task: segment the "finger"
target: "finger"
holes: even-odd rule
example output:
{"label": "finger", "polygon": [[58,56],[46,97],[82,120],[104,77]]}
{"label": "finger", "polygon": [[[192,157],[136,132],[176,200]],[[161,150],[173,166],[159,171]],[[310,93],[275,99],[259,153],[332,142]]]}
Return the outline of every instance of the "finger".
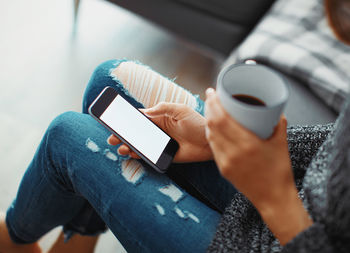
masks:
{"label": "finger", "polygon": [[152,118],[153,117],[164,116],[175,117],[187,106],[185,105],[176,103],[171,103],[163,102],[159,103],[155,106],[150,108],[140,110],[148,116]]}
{"label": "finger", "polygon": [[283,115],[282,115],[278,124],[277,124],[275,132],[279,135],[286,135],[287,127],[287,120],[285,116]]}
{"label": "finger", "polygon": [[282,113],[281,119],[281,123],[284,130],[287,130],[288,122],[288,121],[285,115],[283,114]]}
{"label": "finger", "polygon": [[141,159],[135,152],[131,151],[130,155],[129,153],[130,157],[131,157],[135,159]]}
{"label": "finger", "polygon": [[[219,125],[223,119],[227,118],[226,115],[225,111],[220,108],[219,105],[216,100],[215,96],[216,96],[215,92],[212,88],[208,88],[206,92],[205,109],[205,118],[206,118],[209,125],[209,128],[212,128],[221,127],[217,125]],[[221,123],[224,124],[224,122]]]}
{"label": "finger", "polygon": [[118,148],[118,153],[122,155],[130,155],[131,151],[131,150],[127,145],[123,144]]}
{"label": "finger", "polygon": [[286,117],[283,114],[280,119],[280,120],[275,128],[273,135],[272,135],[271,139],[286,140],[287,138],[287,125],[288,125]]}
{"label": "finger", "polygon": [[205,93],[206,94],[205,107],[205,113],[204,111],[205,118],[209,120],[215,118],[214,110],[213,106],[214,100],[213,102],[214,96],[213,98],[213,93],[215,93],[214,89],[210,88],[208,88]]}
{"label": "finger", "polygon": [[164,117],[161,117],[161,115],[157,116],[150,116],[143,111],[147,109],[141,109],[140,111],[146,115],[149,119],[150,120],[159,127],[165,131],[166,131],[166,125],[165,127]]}
{"label": "finger", "polygon": [[207,96],[205,110],[205,116],[207,120],[208,125],[211,130],[219,133],[226,136],[227,138],[231,138],[235,139],[239,137],[240,138],[243,136],[253,134],[245,128],[233,118],[227,112],[223,107],[220,102],[218,97],[213,89],[209,88],[206,93]]}
{"label": "finger", "polygon": [[133,158],[138,159],[140,159],[140,157],[125,144],[122,144],[118,149],[118,153],[121,155],[128,155]]}
{"label": "finger", "polygon": [[214,89],[210,88],[206,90],[206,102],[205,100],[206,106],[205,117],[209,120],[213,119],[214,120],[219,121],[222,119],[230,119],[231,117],[222,106]]}
{"label": "finger", "polygon": [[108,144],[113,145],[117,145],[121,143],[121,142],[118,137],[114,136],[116,135],[112,135],[108,137],[107,142]]}
{"label": "finger", "polygon": [[140,109],[140,111],[144,113],[150,120],[162,129],[169,134],[172,134],[168,132],[172,127],[173,123],[179,118],[178,115],[184,110],[186,106],[185,105],[172,103],[161,102],[154,107],[146,109]]}

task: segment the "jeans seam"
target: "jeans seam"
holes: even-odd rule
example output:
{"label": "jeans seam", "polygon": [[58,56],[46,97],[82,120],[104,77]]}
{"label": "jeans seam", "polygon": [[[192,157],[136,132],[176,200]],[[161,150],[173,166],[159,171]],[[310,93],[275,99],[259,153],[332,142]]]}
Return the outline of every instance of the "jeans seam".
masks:
{"label": "jeans seam", "polygon": [[9,232],[9,235],[14,235],[17,238],[11,238],[11,236],[10,237],[13,242],[18,243],[18,240],[22,241],[26,241],[20,238],[21,237],[17,231],[11,223],[10,220],[11,216],[7,215],[9,214],[7,213],[5,221],[6,223],[7,228]]}
{"label": "jeans seam", "polygon": [[50,173],[46,165],[46,167],[44,169],[43,177],[44,177],[49,181],[51,182],[50,186],[51,186],[56,190],[60,191],[62,193],[66,194],[70,194],[72,198],[73,196],[77,197],[82,197],[79,195],[75,193],[77,192],[73,192],[68,190],[64,187],[59,184],[61,183],[57,183],[57,180],[53,177],[50,176]]}
{"label": "jeans seam", "polygon": [[[29,242],[30,244],[31,240],[28,241],[28,240],[22,238],[26,238],[29,236],[26,233],[18,232],[18,230],[16,230],[12,223],[12,226],[10,220],[7,220],[8,226],[9,224],[9,229],[11,229],[14,235],[18,238],[23,241]],[[45,175],[42,175],[42,176],[39,183],[38,182],[38,186],[40,186],[45,178]],[[26,210],[30,210],[31,204],[33,202],[29,202],[26,206],[25,208]],[[28,199],[32,199],[33,193],[32,195],[32,191],[31,194],[28,198]],[[22,223],[22,220],[21,221]]]}

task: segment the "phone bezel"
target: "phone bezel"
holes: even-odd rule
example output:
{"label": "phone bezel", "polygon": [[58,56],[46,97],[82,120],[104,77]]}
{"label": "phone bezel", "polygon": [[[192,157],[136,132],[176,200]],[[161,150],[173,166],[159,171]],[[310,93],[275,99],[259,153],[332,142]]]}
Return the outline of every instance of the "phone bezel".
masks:
{"label": "phone bezel", "polygon": [[[121,141],[125,143],[138,155],[148,164],[153,168],[159,172],[165,173],[170,165],[179,147],[178,143],[172,138],[168,134],[155,124],[145,115],[137,108],[128,102],[128,99],[122,94],[118,93],[114,88],[108,86],[100,93],[90,106],[88,110],[89,114],[108,129],[110,131],[118,137]],[[118,95],[123,98],[141,114],[147,119],[152,122],[154,126],[158,128],[168,136],[170,137],[170,140],[159,158],[156,164],[150,160],[142,153],[135,147],[131,145],[128,141],[121,136],[105,122],[100,119],[100,118],[103,113]]]}

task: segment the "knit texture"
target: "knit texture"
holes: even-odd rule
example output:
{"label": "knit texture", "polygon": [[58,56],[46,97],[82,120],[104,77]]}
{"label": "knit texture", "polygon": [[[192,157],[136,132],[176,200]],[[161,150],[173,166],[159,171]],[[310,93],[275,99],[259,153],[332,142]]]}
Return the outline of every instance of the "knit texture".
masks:
{"label": "knit texture", "polygon": [[208,252],[297,252],[350,252],[350,147],[350,106],[347,105],[335,124],[302,127],[296,126],[288,129],[288,142],[296,184],[299,191],[299,195],[313,220],[314,224],[306,230],[300,233],[286,245],[282,247],[264,223],[257,211],[245,196],[239,193],[235,196],[230,205],[226,209],[218,226],[215,237],[209,247]]}

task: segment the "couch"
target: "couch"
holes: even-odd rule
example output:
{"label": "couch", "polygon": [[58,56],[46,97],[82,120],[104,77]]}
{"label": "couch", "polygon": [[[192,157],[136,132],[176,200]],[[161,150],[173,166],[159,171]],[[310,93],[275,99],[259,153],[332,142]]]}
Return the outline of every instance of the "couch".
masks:
{"label": "couch", "polygon": [[[274,2],[274,0],[196,0],[149,0],[145,1],[139,0],[109,0],[121,7],[133,12],[162,27],[184,38],[202,45],[220,54],[227,56],[241,43],[268,10]],[[295,125],[322,124],[332,122],[336,119],[337,113],[330,108],[305,85],[299,81],[288,76],[285,76],[290,86],[290,99],[287,105],[285,112],[289,125]],[[228,59],[227,62],[233,61]]]}

